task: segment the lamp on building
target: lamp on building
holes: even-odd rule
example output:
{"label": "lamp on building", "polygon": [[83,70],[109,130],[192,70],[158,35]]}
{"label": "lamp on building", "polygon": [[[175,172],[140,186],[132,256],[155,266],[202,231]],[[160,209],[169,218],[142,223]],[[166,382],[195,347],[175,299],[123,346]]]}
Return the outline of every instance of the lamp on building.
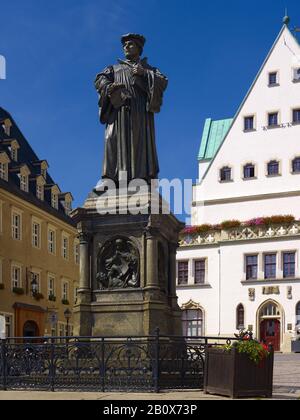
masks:
{"label": "lamp on building", "polygon": [[71,335],[69,333],[69,322],[71,318],[72,314],[70,310],[67,308],[64,313],[65,318],[67,322],[67,336]]}
{"label": "lamp on building", "polygon": [[35,277],[34,276],[31,282],[31,290],[33,295],[36,295],[38,292],[39,286],[37,281]]}

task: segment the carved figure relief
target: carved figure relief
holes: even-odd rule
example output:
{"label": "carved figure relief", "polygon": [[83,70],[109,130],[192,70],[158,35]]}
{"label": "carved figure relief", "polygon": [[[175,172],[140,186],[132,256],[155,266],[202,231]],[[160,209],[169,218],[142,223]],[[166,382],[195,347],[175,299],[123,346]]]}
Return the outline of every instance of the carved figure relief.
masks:
{"label": "carved figure relief", "polygon": [[137,288],[140,286],[139,269],[139,251],[130,240],[123,238],[118,238],[107,242],[101,249],[98,256],[96,281],[100,290],[122,289],[131,288]]}

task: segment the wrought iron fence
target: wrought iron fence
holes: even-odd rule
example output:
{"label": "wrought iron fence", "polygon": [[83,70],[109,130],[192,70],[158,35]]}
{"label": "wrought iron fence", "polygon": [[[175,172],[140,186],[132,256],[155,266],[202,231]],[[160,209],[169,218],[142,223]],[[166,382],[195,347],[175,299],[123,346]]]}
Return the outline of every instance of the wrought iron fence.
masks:
{"label": "wrought iron fence", "polygon": [[203,389],[205,354],[205,349],[209,346],[220,346],[231,343],[235,338],[196,337],[198,338],[162,336],[157,330],[156,335],[145,337],[127,337],[119,338],[99,337],[75,337],[12,338],[0,341],[0,387],[4,390],[11,390],[30,389],[50,391],[72,391],[79,390],[84,391],[111,392],[115,391],[130,392],[157,392],[168,389]]}

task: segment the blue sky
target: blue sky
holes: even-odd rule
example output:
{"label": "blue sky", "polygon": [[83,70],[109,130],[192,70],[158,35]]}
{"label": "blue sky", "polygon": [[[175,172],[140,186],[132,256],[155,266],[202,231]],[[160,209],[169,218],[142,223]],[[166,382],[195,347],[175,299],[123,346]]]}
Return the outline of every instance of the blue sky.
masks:
{"label": "blue sky", "polygon": [[162,178],[197,178],[197,157],[205,117],[224,118],[233,116],[281,28],[286,5],[292,18],[291,27],[300,26],[299,0],[254,0],[247,2],[236,0],[206,2],[197,0],[143,0],[139,2],[131,0],[50,0],[1,0],[0,53],[7,59],[7,81],[0,80],[0,105],[10,112],[40,158],[46,158],[50,165],[50,172],[63,191],[72,191],[76,206],[82,204],[88,193],[97,182],[101,173],[103,150],[103,129],[98,120],[97,96],[93,84],[95,75],[105,67],[123,56],[119,40],[122,33],[133,32],[143,33],[147,39],[145,53],[151,64],[159,67],[169,78],[169,86],[161,114],[157,118],[157,141]]}

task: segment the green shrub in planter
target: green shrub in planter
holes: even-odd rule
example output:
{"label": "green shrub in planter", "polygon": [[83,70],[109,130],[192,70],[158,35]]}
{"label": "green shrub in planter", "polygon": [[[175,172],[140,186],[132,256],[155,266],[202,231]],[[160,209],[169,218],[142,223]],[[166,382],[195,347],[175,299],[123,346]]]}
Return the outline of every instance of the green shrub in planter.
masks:
{"label": "green shrub in planter", "polygon": [[70,305],[69,300],[63,299],[62,302],[63,305]]}
{"label": "green shrub in planter", "polygon": [[54,295],[49,295],[48,300],[52,302],[56,302],[56,296]]}
{"label": "green shrub in planter", "polygon": [[24,295],[25,293],[24,289],[23,288],[19,288],[15,287],[14,289],[13,287],[13,293],[19,295]]}
{"label": "green shrub in planter", "polygon": [[37,301],[39,301],[43,299],[44,299],[44,297],[42,293],[34,293],[33,296]]}

